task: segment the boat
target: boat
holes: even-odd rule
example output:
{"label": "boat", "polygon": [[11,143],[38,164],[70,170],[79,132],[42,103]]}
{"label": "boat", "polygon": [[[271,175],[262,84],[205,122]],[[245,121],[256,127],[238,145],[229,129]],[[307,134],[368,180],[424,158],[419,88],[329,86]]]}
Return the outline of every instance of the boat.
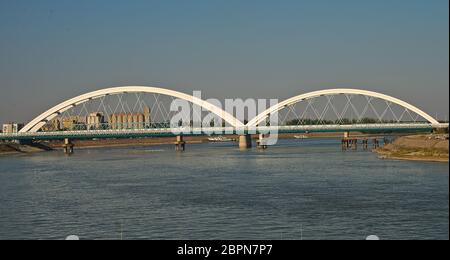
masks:
{"label": "boat", "polygon": [[296,139],[308,139],[309,137],[305,135],[297,135],[293,137]]}
{"label": "boat", "polygon": [[211,142],[232,142],[235,140],[233,139],[222,136],[218,136],[216,137],[212,137],[208,138],[208,141]]}

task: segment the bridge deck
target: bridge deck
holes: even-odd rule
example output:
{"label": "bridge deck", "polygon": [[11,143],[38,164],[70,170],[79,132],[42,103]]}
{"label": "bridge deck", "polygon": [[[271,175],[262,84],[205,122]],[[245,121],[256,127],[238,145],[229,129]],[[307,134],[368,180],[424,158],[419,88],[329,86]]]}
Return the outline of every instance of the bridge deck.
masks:
{"label": "bridge deck", "polygon": [[[416,132],[421,131],[426,132],[431,131],[436,126],[426,123],[410,123],[406,124],[368,124],[346,125],[323,125],[262,127],[245,128],[239,129],[231,127],[205,128],[177,128],[143,129],[111,130],[96,130],[47,132],[27,133],[0,134],[0,140],[59,140],[67,138],[72,139],[87,139],[130,138],[153,137],[171,137],[181,135],[187,136],[210,135],[237,134],[238,135],[242,134],[293,133],[333,132]],[[444,124],[440,126],[448,128],[448,124]]]}

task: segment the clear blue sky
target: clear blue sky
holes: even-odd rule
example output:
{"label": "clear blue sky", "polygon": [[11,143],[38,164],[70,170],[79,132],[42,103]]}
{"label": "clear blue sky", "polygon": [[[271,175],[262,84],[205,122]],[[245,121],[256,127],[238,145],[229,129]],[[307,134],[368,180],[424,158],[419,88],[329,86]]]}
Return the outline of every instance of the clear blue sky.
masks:
{"label": "clear blue sky", "polygon": [[85,92],[105,87],[125,85],[156,85],[190,93],[195,89],[204,91],[206,97],[265,97],[282,99],[311,90],[336,87],[354,87],[383,92],[409,101],[431,113],[449,117],[449,0],[444,0],[234,0],[147,0],[143,1],[93,0],[0,0],[0,121],[26,121],[59,102]]}

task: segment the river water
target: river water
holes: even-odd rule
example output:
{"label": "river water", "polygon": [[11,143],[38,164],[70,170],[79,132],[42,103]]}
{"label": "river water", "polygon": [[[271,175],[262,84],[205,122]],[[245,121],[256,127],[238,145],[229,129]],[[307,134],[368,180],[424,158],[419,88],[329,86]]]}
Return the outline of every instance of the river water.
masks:
{"label": "river water", "polygon": [[265,151],[256,150],[240,151],[234,143],[189,145],[185,153],[176,153],[172,146],[122,148],[76,149],[74,156],[64,156],[61,151],[22,156],[0,157],[0,239],[63,239],[69,235],[76,235],[83,239],[355,239],[363,239],[372,234],[384,239],[449,239],[449,163],[438,163],[380,160],[374,153],[362,151],[341,151],[340,140],[324,139],[284,140]]}

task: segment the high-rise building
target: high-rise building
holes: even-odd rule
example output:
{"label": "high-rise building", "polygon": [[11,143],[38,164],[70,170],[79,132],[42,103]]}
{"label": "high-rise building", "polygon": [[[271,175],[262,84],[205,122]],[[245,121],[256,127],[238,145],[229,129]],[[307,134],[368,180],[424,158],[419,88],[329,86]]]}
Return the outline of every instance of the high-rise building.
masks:
{"label": "high-rise building", "polygon": [[144,128],[146,128],[150,127],[151,119],[151,111],[149,107],[145,106],[144,109],[144,114],[143,112],[144,118]]}
{"label": "high-rise building", "polygon": [[149,127],[151,122],[151,112],[149,108],[145,107],[143,113],[118,113],[110,115],[109,120],[109,122],[111,129],[143,129]]}

